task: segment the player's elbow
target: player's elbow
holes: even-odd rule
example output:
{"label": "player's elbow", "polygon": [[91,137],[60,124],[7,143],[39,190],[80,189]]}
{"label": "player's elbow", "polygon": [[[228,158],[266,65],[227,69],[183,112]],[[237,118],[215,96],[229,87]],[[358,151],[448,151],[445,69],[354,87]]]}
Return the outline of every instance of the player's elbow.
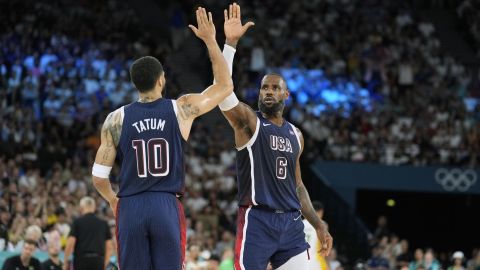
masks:
{"label": "player's elbow", "polygon": [[106,184],[104,183],[110,179],[106,179],[95,176],[92,176],[92,182],[95,188],[98,189],[100,189]]}
{"label": "player's elbow", "polygon": [[218,81],[217,79],[215,84],[217,84],[224,92],[228,92],[228,95],[232,93],[234,88],[233,81],[230,75],[226,76],[219,76]]}
{"label": "player's elbow", "polygon": [[234,87],[232,80],[231,79],[220,85],[223,90],[223,95],[224,93],[225,97],[229,96],[233,91]]}

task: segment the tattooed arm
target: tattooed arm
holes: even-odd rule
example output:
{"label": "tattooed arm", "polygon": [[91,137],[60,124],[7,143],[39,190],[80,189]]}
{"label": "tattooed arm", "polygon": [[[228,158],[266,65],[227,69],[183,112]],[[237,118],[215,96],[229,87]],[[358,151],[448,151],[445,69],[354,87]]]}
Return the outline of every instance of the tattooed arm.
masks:
{"label": "tattooed arm", "polygon": [[329,233],[326,225],[318,216],[312,205],[308,192],[302,181],[300,165],[300,156],[303,151],[304,147],[304,140],[301,131],[297,128],[297,133],[299,134],[301,145],[301,150],[296,163],[296,185],[297,195],[300,201],[301,205],[301,211],[303,215],[308,221],[315,229],[319,240],[321,244],[320,253],[324,256],[328,256],[332,247],[333,239]]}
{"label": "tattooed arm", "polygon": [[[113,167],[116,156],[116,148],[118,145],[122,128],[122,121],[123,123],[121,108],[108,115],[103,125],[101,132],[101,144],[96,154],[95,163],[101,165],[109,167]],[[108,201],[115,215],[118,199],[111,186],[109,179],[92,176],[94,186],[104,199]]]}
{"label": "tattooed arm", "polygon": [[215,26],[214,26],[211,13],[207,14],[204,8],[199,8],[196,13],[197,17],[198,28],[191,25],[189,26],[198,38],[203,40],[208,50],[212,66],[215,83],[199,94],[191,94],[180,97],[177,101],[177,106],[178,112],[177,117],[183,138],[187,140],[189,135],[192,123],[195,118],[208,112],[214,108],[229,95],[233,92],[233,84],[227,64],[217,43],[215,37]]}

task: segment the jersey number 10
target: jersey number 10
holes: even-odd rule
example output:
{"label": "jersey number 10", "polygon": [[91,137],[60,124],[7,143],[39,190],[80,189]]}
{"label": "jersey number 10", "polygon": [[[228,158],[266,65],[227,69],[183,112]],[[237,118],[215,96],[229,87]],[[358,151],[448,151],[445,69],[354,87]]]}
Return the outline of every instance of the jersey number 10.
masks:
{"label": "jersey number 10", "polygon": [[141,139],[132,141],[132,147],[136,150],[137,171],[140,178],[147,178],[147,168],[149,174],[156,177],[160,176],[164,176],[168,175],[169,171],[169,144],[165,139],[161,138],[152,138],[146,143]]}

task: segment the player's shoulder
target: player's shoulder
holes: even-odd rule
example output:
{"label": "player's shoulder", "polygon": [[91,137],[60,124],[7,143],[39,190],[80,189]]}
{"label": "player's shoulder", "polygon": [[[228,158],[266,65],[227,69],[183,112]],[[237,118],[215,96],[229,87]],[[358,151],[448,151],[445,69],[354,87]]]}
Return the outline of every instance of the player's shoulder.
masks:
{"label": "player's shoulder", "polygon": [[120,107],[115,110],[111,112],[111,114],[116,115],[123,115],[125,112],[125,106],[122,106]]}
{"label": "player's shoulder", "polygon": [[291,126],[293,130],[296,134],[297,135],[300,137],[302,137],[303,136],[301,130],[295,125],[289,121],[285,120],[289,125],[290,126]]}
{"label": "player's shoulder", "polygon": [[105,120],[105,124],[112,124],[117,122],[121,122],[123,120],[125,113],[125,106],[122,106],[109,113]]}

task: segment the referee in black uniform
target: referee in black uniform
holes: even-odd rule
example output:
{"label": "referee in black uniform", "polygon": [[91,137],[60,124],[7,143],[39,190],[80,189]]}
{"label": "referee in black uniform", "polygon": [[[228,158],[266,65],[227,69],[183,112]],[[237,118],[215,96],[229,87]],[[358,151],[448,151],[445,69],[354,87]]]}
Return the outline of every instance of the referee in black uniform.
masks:
{"label": "referee in black uniform", "polygon": [[[106,266],[112,253],[112,237],[107,222],[99,218],[95,214],[95,201],[90,197],[83,197],[80,202],[80,208],[82,216],[73,222],[65,250],[65,258],[69,258],[73,251],[74,256],[73,260],[74,270],[103,270]],[[69,270],[69,260],[65,259],[63,270]]]}

